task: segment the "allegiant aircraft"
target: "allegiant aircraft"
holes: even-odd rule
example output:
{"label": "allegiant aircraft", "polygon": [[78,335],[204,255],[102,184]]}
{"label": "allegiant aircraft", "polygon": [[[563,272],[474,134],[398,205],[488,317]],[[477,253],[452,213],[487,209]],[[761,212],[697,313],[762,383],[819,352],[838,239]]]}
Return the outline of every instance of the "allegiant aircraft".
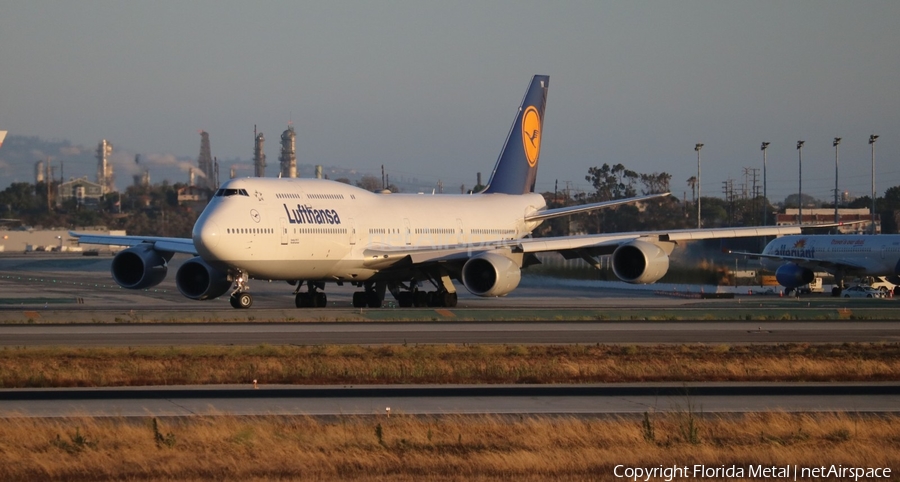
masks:
{"label": "allegiant aircraft", "polygon": [[598,267],[597,256],[610,255],[615,276],[628,283],[654,283],[668,271],[670,254],[677,242],[700,239],[801,233],[798,226],[671,230],[534,238],[529,234],[546,219],[627,203],[639,202],[667,195],[663,193],[608,202],[548,209],[542,195],[534,191],[541,147],[549,78],[540,74],[532,77],[485,190],[471,195],[375,193],[335,181],[315,179],[255,178],[232,179],[222,185],[195,223],[191,239],[141,236],[107,236],[72,233],[83,243],[129,246],[114,257],[111,268],[113,278],[123,288],[144,289],[160,283],[167,274],[167,263],[175,253],[193,255],[175,274],[176,287],[185,297],[195,300],[213,299],[229,293],[233,308],[248,308],[253,304],[249,280],[284,280],[292,284],[296,307],[326,306],[326,284],[350,284],[361,289],[353,294],[353,306],[381,307],[387,291],[403,306],[457,306],[457,282],[478,297],[506,296],[520,284],[521,269],[539,262],[536,253],[557,252],[569,259],[581,258]]}
{"label": "allegiant aircraft", "polygon": [[832,290],[832,296],[840,296],[844,285],[844,279],[848,277],[887,276],[891,283],[900,285],[900,235],[883,234],[879,235],[823,235],[786,236],[770,241],[761,253],[731,252],[734,254],[760,258],[762,267],[775,272],[779,284],[791,290],[812,282],[815,276],[815,271],[822,271],[832,274],[835,278],[835,285]]}

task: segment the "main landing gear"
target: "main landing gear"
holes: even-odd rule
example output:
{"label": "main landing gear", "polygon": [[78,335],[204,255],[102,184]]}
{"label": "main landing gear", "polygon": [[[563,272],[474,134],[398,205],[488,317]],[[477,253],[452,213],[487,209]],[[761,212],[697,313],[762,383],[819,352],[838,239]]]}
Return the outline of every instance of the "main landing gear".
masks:
{"label": "main landing gear", "polygon": [[354,292],[353,295],[352,303],[355,308],[361,308],[365,307],[376,308],[382,307],[385,296],[386,286],[385,282],[374,282],[368,281],[363,284],[365,290],[363,291]]}
{"label": "main landing gear", "polygon": [[400,307],[456,307],[458,300],[457,293],[452,293],[445,291],[432,291],[414,290],[412,291],[402,291],[397,294],[396,298]]}
{"label": "main landing gear", "polygon": [[307,292],[301,292],[300,289],[303,283],[302,281],[298,283],[298,287],[295,291],[295,306],[298,308],[312,308],[327,307],[327,296],[323,291],[319,291],[320,289],[324,290],[324,283],[320,282],[307,282],[308,290]]}
{"label": "main landing gear", "polygon": [[840,297],[842,292],[845,287],[843,281],[844,276],[843,272],[839,271],[834,274],[835,283],[832,289],[831,296],[834,297]]}
{"label": "main landing gear", "polygon": [[412,280],[407,287],[399,283],[391,286],[391,292],[397,301],[400,307],[457,307],[458,297],[449,275],[443,274],[438,279],[430,278],[430,281],[436,286],[437,290],[433,291],[429,291],[419,290],[417,284],[416,280]]}

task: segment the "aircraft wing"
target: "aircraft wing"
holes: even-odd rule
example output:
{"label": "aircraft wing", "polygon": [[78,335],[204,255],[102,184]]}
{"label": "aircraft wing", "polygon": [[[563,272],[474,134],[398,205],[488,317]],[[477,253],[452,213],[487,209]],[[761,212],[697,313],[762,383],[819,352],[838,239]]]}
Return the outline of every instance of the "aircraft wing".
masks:
{"label": "aircraft wing", "polygon": [[802,231],[800,225],[783,226],[706,229],[684,229],[680,230],[628,232],[605,234],[510,240],[474,245],[458,245],[435,247],[424,247],[411,249],[407,247],[370,247],[365,252],[366,266],[375,269],[383,269],[401,267],[425,263],[435,263],[467,260],[474,255],[487,251],[507,249],[514,253],[531,254],[546,252],[558,252],[568,259],[581,258],[588,256],[611,255],[620,245],[637,240],[642,240],[653,244],[674,246],[678,241],[686,241],[707,239],[798,234]]}
{"label": "aircraft wing", "polygon": [[192,239],[185,238],[142,236],[129,236],[84,234],[71,231],[68,234],[78,239],[80,244],[89,244],[132,247],[142,244],[152,244],[154,250],[162,252],[179,253],[194,255],[198,254]]}
{"label": "aircraft wing", "polygon": [[611,254],[620,245],[636,240],[643,240],[654,244],[707,239],[781,235],[796,234],[801,232],[801,225],[784,226],[735,228],[692,229],[629,232],[605,234],[543,238],[527,238],[519,241],[522,251],[526,253],[533,253],[554,251],[562,253],[565,257],[570,252],[579,252],[578,256],[582,254],[593,255],[602,255]]}
{"label": "aircraft wing", "polygon": [[851,272],[858,270],[865,270],[866,267],[856,263],[838,259],[820,259],[795,256],[767,254],[736,251],[729,251],[729,254],[742,255],[755,258],[759,258],[779,260],[787,262],[792,262],[800,266],[813,270],[822,270],[828,272],[833,272],[837,270],[841,270]]}

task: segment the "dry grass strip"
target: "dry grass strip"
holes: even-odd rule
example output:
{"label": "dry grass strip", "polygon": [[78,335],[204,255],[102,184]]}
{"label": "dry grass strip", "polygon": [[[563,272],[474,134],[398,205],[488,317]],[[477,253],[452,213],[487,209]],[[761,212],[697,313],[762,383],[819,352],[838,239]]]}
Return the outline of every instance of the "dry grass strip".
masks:
{"label": "dry grass strip", "polygon": [[74,348],[0,349],[0,388],[47,387],[99,387],[198,384],[245,384],[255,379],[264,384],[374,384],[583,383],[714,381],[778,381],[785,382],[870,381],[900,381],[900,344],[884,344],[717,346],[696,345],[668,346],[525,346],[521,345],[323,346],[297,347],[292,346],[133,348]]}
{"label": "dry grass strip", "polygon": [[612,480],[615,464],[637,467],[764,465],[814,467],[829,465],[900,468],[900,420],[896,416],[864,417],[845,414],[802,414],[764,413],[725,417],[674,413],[648,414],[646,419],[616,418],[457,416],[431,417],[347,417],[325,420],[302,417],[243,417],[221,416],[174,419],[43,419],[13,418],[0,420],[0,481],[48,480],[83,481],[104,480],[380,480],[400,481],[563,480]]}

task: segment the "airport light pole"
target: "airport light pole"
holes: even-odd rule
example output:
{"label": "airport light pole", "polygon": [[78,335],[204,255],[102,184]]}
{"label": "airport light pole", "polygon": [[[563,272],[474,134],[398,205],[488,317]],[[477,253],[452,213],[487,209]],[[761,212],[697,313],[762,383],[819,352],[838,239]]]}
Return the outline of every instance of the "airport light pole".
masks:
{"label": "airport light pole", "polygon": [[763,180],[764,189],[763,208],[763,226],[767,225],[767,213],[768,209],[767,190],[767,149],[771,142],[762,142],[761,147],[764,157]]}
{"label": "airport light pole", "polygon": [[880,137],[877,135],[870,135],[869,142],[871,146],[871,158],[872,172],[871,176],[872,180],[872,210],[871,214],[872,226],[872,234],[876,234],[875,217],[876,202],[875,179],[875,141]]}
{"label": "airport light pole", "polygon": [[834,205],[834,222],[837,223],[839,222],[839,218],[838,199],[839,194],[838,181],[838,159],[839,145],[841,141],[841,138],[835,136],[833,143],[835,150],[835,182]]}
{"label": "airport light pole", "polygon": [[799,164],[799,174],[798,197],[798,224],[803,224],[802,215],[802,147],[806,141],[797,141],[797,145]]}
{"label": "airport light pole", "polygon": [[697,153],[697,172],[698,170],[697,178],[697,228],[700,229],[701,227],[701,170],[700,155],[700,151],[705,144],[700,143],[696,143],[695,146],[695,150]]}

